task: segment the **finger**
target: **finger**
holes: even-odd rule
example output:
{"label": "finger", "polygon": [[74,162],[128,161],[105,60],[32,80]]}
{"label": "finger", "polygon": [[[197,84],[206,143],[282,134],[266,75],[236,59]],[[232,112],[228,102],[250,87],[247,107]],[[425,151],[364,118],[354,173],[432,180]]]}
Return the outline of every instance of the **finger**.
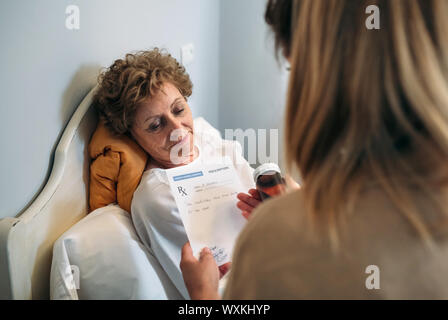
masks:
{"label": "finger", "polygon": [[244,218],[248,220],[250,218],[251,214],[251,213],[246,211],[242,211],[242,214]]}
{"label": "finger", "polygon": [[237,201],[237,206],[240,210],[249,212],[250,213],[254,209],[251,205],[250,207],[247,203],[240,201],[238,203]]}
{"label": "finger", "polygon": [[239,200],[246,203],[247,204],[254,208],[260,204],[260,201],[249,195],[245,194],[239,194],[238,197]]}
{"label": "finger", "polygon": [[210,253],[211,255],[211,252],[209,248],[208,247],[204,247],[201,251],[200,253],[200,257],[206,256],[205,255]]}
{"label": "finger", "polygon": [[231,262],[229,262],[224,264],[220,266],[219,265],[220,277],[221,278],[228,272],[231,267]]}
{"label": "finger", "polygon": [[238,199],[241,200],[247,197],[250,197],[250,195],[245,193],[238,193],[237,196]]}
{"label": "finger", "polygon": [[260,192],[258,190],[254,189],[250,189],[249,192],[250,195],[256,199],[260,201],[262,200],[261,197]]}
{"label": "finger", "polygon": [[182,248],[181,255],[181,263],[184,262],[196,261],[197,260],[194,256],[189,242],[186,242]]}
{"label": "finger", "polygon": [[227,272],[231,269],[232,265],[232,262],[227,262],[229,263],[223,264],[226,266],[227,270],[226,272]]}
{"label": "finger", "polygon": [[211,263],[212,260],[215,265],[216,263],[214,259],[213,255],[211,251],[208,247],[204,247],[201,251],[200,253],[199,262],[202,263]]}

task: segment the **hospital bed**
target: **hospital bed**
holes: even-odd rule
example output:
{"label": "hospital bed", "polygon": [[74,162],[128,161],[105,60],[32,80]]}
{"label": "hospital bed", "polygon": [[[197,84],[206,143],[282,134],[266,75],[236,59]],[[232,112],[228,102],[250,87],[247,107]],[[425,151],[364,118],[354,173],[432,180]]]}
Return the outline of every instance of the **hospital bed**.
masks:
{"label": "hospital bed", "polygon": [[82,101],[71,118],[62,135],[55,152],[53,165],[49,179],[45,186],[38,196],[24,212],[18,216],[5,218],[0,220],[0,299],[49,299],[49,291],[53,244],[62,234],[87,214],[88,208],[89,159],[87,152],[88,143],[97,123],[96,114],[91,106],[94,92],[96,88],[93,88]]}

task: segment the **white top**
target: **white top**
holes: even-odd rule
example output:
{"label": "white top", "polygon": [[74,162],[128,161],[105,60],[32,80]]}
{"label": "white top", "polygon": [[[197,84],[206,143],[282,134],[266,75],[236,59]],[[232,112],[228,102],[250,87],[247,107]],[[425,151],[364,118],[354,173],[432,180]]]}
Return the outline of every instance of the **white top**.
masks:
{"label": "white top", "polygon": [[[179,212],[170,188],[165,169],[153,168],[144,172],[140,183],[134,194],[131,207],[132,219],[138,234],[144,244],[157,258],[175,286],[184,298],[190,299],[184,283],[180,269],[181,249],[188,240]],[[200,161],[206,161],[211,164],[213,161],[222,162],[222,157],[230,157],[243,186],[248,190],[255,187],[252,178],[253,170],[240,153],[241,147],[238,142],[223,140],[219,132],[202,118],[194,119],[194,140],[200,155],[191,163],[185,166],[189,166]]]}

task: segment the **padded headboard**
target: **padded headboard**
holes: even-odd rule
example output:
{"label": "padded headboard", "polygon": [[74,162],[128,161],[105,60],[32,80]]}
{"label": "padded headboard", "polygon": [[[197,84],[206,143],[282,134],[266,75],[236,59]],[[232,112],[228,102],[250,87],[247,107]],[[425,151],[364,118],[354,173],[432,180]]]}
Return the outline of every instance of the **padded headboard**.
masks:
{"label": "padded headboard", "polygon": [[91,106],[96,86],[86,96],[76,110],[65,129],[55,152],[53,167],[48,181],[42,191],[25,212],[14,218],[5,218],[0,221],[0,299],[48,299],[53,243],[69,228],[88,213],[88,194],[89,164],[87,148],[91,136],[97,124],[96,114]]}

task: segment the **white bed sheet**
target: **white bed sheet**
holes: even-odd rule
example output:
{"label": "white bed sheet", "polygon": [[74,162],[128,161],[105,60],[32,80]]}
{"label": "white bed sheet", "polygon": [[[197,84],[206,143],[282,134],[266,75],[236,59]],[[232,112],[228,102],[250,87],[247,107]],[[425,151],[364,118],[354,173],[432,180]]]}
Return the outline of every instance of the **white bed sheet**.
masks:
{"label": "white bed sheet", "polygon": [[149,299],[153,300],[168,299],[183,299],[149,248],[145,248],[136,233],[129,214],[115,204],[95,210],[73,226],[54,243],[50,282],[50,299],[66,299],[70,300],[85,299]]}

